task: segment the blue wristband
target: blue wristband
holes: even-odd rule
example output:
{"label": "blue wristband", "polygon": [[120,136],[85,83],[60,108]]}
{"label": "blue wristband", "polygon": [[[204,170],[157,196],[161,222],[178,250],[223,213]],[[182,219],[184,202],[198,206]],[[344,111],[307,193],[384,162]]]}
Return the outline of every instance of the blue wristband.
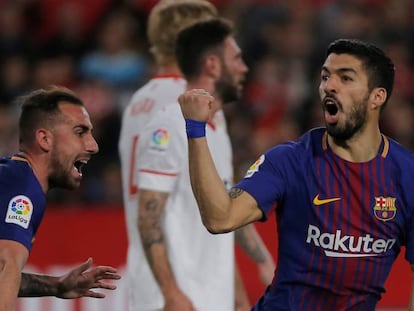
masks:
{"label": "blue wristband", "polygon": [[198,121],[191,119],[185,119],[186,125],[186,129],[187,137],[190,138],[194,138],[205,137],[206,133],[206,122]]}

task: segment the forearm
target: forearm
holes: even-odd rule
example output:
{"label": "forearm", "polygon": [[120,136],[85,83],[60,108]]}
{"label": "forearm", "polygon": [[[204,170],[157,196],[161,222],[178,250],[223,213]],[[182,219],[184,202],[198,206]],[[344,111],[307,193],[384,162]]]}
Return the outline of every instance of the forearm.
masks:
{"label": "forearm", "polygon": [[250,310],[251,308],[249,300],[245,286],[238,267],[237,262],[235,262],[235,299],[236,311],[243,311]]}
{"label": "forearm", "polygon": [[236,242],[243,250],[255,263],[259,264],[264,263],[269,260],[273,260],[269,252],[266,247],[261,238],[252,224],[242,227],[235,231],[235,238]]}
{"label": "forearm", "polygon": [[226,189],[216,169],[213,161],[205,138],[188,139],[189,153],[189,167],[192,189],[195,197],[197,201],[203,223],[210,232],[215,233],[219,233],[232,230],[234,228],[228,228],[228,224],[230,213],[230,198]]}
{"label": "forearm", "polygon": [[59,286],[59,278],[51,276],[45,275],[26,273],[21,273],[21,279],[20,288],[18,294],[19,297],[30,297],[51,296],[56,296]]}
{"label": "forearm", "polygon": [[0,311],[9,311],[14,310],[14,306],[17,298],[22,280],[21,272],[26,262],[29,253],[25,246],[15,241],[9,240],[4,240],[0,239]]}
{"label": "forearm", "polygon": [[0,311],[9,311],[14,310],[14,306],[16,301],[16,299],[20,282],[20,271],[12,271],[9,269],[7,270],[3,269],[0,273]]}
{"label": "forearm", "polygon": [[164,236],[164,230],[161,224],[161,220],[165,207],[166,202],[168,195],[164,193],[142,190],[140,194],[139,207],[138,229],[140,234],[143,247],[149,266],[152,271],[154,276],[158,283],[164,297],[171,295],[178,290],[178,286],[171,268]]}
{"label": "forearm", "polygon": [[272,282],[275,270],[275,265],[274,260],[253,224],[249,224],[249,225],[242,227],[235,232],[235,238],[236,242],[251,259],[256,263],[258,270],[259,276],[263,284],[267,286]]}

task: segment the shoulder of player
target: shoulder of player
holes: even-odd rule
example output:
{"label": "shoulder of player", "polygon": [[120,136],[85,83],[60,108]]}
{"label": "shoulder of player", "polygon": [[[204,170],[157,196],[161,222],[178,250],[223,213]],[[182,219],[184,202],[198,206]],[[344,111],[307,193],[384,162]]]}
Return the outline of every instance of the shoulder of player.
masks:
{"label": "shoulder of player", "polygon": [[141,134],[141,137],[149,133],[151,135],[152,132],[162,129],[166,131],[171,134],[177,133],[179,137],[185,138],[185,121],[178,103],[172,103],[155,111],[145,126]]}
{"label": "shoulder of player", "polygon": [[10,195],[16,194],[23,195],[27,195],[30,197],[33,195],[39,195],[43,196],[43,192],[38,181],[34,175],[32,170],[26,161],[8,159],[8,160],[0,162],[0,187],[8,190],[3,194]]}
{"label": "shoulder of player", "polygon": [[412,169],[411,173],[412,172],[414,172],[414,153],[396,141],[388,137],[384,136],[386,146],[388,144],[386,155],[386,159],[387,157],[391,159],[396,165],[404,167],[404,169]]}
{"label": "shoulder of player", "polygon": [[27,161],[21,160],[14,160],[10,158],[2,158],[0,161],[0,181],[3,183],[21,183],[31,172],[30,166],[28,165]]}
{"label": "shoulder of player", "polygon": [[159,98],[169,98],[172,96],[177,96],[183,92],[184,92],[186,85],[186,81],[182,78],[165,76],[159,77],[158,76],[151,79],[146,83],[134,92],[131,98],[131,104],[139,100],[144,97]]}

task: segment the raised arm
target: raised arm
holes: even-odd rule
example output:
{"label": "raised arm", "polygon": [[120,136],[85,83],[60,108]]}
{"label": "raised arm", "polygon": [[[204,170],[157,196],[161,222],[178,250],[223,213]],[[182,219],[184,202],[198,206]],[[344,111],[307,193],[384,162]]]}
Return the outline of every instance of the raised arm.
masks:
{"label": "raised arm", "polygon": [[205,136],[205,124],[212,114],[211,104],[215,99],[204,90],[194,89],[184,93],[179,97],[179,101],[183,115],[186,120],[189,152],[189,166],[192,189],[198,204],[202,220],[207,229],[212,233],[222,233],[232,231],[238,228],[261,218],[262,213],[253,197],[247,193],[239,189],[232,189],[229,196],[225,187],[217,172],[209,150]]}

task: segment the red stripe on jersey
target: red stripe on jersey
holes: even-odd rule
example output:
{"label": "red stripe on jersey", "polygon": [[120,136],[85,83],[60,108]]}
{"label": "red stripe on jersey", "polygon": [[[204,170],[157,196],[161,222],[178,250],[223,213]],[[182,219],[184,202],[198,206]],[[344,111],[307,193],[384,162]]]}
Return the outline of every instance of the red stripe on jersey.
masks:
{"label": "red stripe on jersey", "polygon": [[208,121],[207,124],[214,132],[216,130],[216,126],[212,121]]}
{"label": "red stripe on jersey", "polygon": [[174,177],[178,175],[175,173],[169,173],[157,171],[145,169],[141,169],[140,171],[139,169],[139,172],[152,174],[168,176]]}

